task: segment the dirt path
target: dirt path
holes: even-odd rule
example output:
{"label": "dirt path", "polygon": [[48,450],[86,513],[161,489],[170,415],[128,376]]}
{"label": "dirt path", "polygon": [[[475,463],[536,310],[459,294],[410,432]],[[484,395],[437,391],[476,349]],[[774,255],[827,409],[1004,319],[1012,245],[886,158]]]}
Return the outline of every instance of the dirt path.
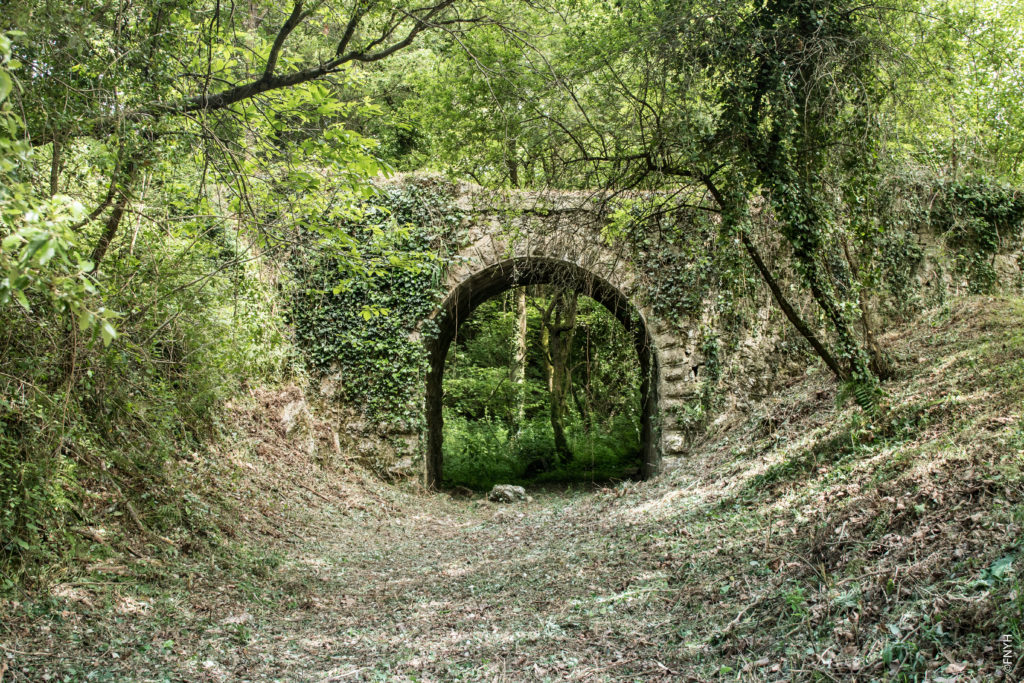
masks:
{"label": "dirt path", "polygon": [[283,569],[280,581],[294,607],[273,604],[242,617],[250,633],[245,648],[209,651],[203,658],[208,674],[260,680],[547,680],[654,680],[671,677],[674,661],[665,638],[673,629],[670,609],[677,596],[666,589],[666,576],[656,558],[642,552],[608,552],[613,545],[628,539],[600,519],[598,507],[578,495],[545,493],[531,503],[500,507],[481,502],[453,501],[442,495],[408,501],[418,507],[377,521],[368,517],[358,520],[325,516],[316,536],[303,542]]}
{"label": "dirt path", "polygon": [[674,663],[681,652],[672,614],[679,596],[669,588],[663,560],[637,543],[638,533],[602,511],[636,483],[612,489],[538,494],[531,502],[507,505],[377,488],[379,492],[352,505],[355,486],[335,504],[323,503],[330,493],[307,496],[299,518],[269,514],[279,520],[276,545],[243,557],[213,559],[209,564],[172,563],[151,568],[113,564],[92,566],[94,580],[57,584],[53,600],[15,606],[15,635],[6,649],[7,673],[0,680],[338,681],[413,680],[678,680]]}
{"label": "dirt path", "polygon": [[653,481],[596,490],[535,493],[532,502],[506,506],[382,484],[355,467],[325,466],[283,438],[271,397],[260,398],[230,416],[238,439],[195,470],[193,504],[210,506],[175,535],[179,553],[144,552],[139,540],[110,531],[107,542],[76,555],[83,566],[54,570],[20,599],[0,601],[0,681],[777,681],[1024,680],[1024,552],[1021,547],[1024,508],[1024,301],[979,299],[936,315],[887,343],[903,354],[906,376],[890,385],[888,413],[868,419],[850,405],[836,406],[835,387],[824,373],[800,377],[750,412],[726,414],[688,456]]}

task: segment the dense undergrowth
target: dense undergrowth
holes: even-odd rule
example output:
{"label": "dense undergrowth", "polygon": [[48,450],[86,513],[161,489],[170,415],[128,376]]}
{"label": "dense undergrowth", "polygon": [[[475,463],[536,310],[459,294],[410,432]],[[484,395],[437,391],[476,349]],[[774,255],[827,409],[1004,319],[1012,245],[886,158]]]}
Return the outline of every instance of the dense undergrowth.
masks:
{"label": "dense undergrowth", "polygon": [[535,419],[524,424],[516,432],[497,419],[471,420],[456,416],[445,417],[444,463],[445,483],[450,486],[463,486],[476,490],[486,490],[497,484],[519,484],[530,486],[552,483],[610,483],[636,476],[641,456],[639,436],[635,420],[628,416],[617,416],[608,424],[596,425],[589,433],[581,428],[570,430],[569,441],[574,457],[567,463],[554,465],[544,471],[536,464],[554,461],[555,445],[550,423],[543,419]]}
{"label": "dense undergrowth", "polygon": [[[480,305],[459,327],[458,334],[447,358],[444,382],[444,484],[482,490],[497,484],[593,483],[620,480],[637,474],[640,461],[640,367],[633,341],[620,322],[592,298],[574,295],[571,329],[566,339],[565,358],[553,362],[553,335],[568,333],[554,324],[552,314],[557,286],[510,290]],[[556,362],[563,369],[568,389],[561,395],[558,420],[568,440],[567,454],[560,455],[554,430],[553,405],[558,400],[551,389]],[[522,305],[521,332],[517,297]]]}
{"label": "dense undergrowth", "polygon": [[[183,481],[192,462],[215,434],[223,402],[244,388],[248,378],[278,378],[288,363],[286,335],[279,322],[270,288],[245,266],[236,265],[210,277],[218,262],[231,262],[236,256],[172,234],[148,233],[143,224],[136,245],[121,244],[104,277],[105,305],[118,313],[119,340],[107,347],[96,335],[83,335],[73,323],[54,317],[42,302],[30,297],[33,308],[4,307],[0,314],[0,502],[0,589],[42,588],[97,546],[159,553],[205,532],[211,523]],[[202,285],[187,287],[198,278]]]}

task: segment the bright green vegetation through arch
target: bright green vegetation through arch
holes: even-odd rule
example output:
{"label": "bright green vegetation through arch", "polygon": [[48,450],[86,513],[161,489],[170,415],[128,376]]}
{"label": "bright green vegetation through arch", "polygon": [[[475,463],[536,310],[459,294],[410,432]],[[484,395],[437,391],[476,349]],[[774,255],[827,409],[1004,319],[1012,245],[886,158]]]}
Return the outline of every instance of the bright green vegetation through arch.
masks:
{"label": "bright green vegetation through arch", "polygon": [[633,339],[614,316],[594,299],[550,286],[531,286],[510,290],[482,304],[459,327],[458,334],[449,351],[445,367],[443,410],[444,420],[443,483],[483,490],[500,483],[531,484],[614,481],[637,475],[641,458],[641,371]]}

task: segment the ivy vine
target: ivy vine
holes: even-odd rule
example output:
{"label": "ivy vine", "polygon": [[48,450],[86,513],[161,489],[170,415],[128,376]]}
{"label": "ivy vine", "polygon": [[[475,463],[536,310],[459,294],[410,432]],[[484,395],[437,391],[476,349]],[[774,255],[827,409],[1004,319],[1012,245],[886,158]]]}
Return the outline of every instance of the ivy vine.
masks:
{"label": "ivy vine", "polygon": [[969,292],[974,293],[991,293],[999,282],[992,258],[998,253],[1020,245],[1024,230],[1024,196],[1019,191],[984,178],[973,178],[965,180],[947,183],[944,188],[944,199],[935,214],[936,226],[947,235],[947,242],[956,256],[956,267],[967,279]]}
{"label": "ivy vine", "polygon": [[337,233],[345,238],[311,239],[293,253],[289,316],[308,371],[315,377],[336,376],[340,381],[338,400],[347,405],[358,406],[370,420],[414,426],[422,419],[418,402],[427,365],[424,343],[411,335],[418,328],[425,337],[435,332],[425,322],[443,296],[444,275],[457,247],[462,216],[454,203],[454,187],[433,178],[419,178],[384,187],[365,207],[360,218],[340,226]]}

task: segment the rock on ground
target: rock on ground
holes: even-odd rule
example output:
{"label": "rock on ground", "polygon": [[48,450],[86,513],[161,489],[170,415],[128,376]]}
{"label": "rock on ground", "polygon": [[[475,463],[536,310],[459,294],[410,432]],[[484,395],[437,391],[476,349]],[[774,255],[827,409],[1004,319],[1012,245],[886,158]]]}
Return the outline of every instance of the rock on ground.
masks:
{"label": "rock on ground", "polygon": [[488,500],[499,503],[511,503],[526,500],[526,493],[524,488],[520,486],[508,485],[495,485],[488,495]]}

